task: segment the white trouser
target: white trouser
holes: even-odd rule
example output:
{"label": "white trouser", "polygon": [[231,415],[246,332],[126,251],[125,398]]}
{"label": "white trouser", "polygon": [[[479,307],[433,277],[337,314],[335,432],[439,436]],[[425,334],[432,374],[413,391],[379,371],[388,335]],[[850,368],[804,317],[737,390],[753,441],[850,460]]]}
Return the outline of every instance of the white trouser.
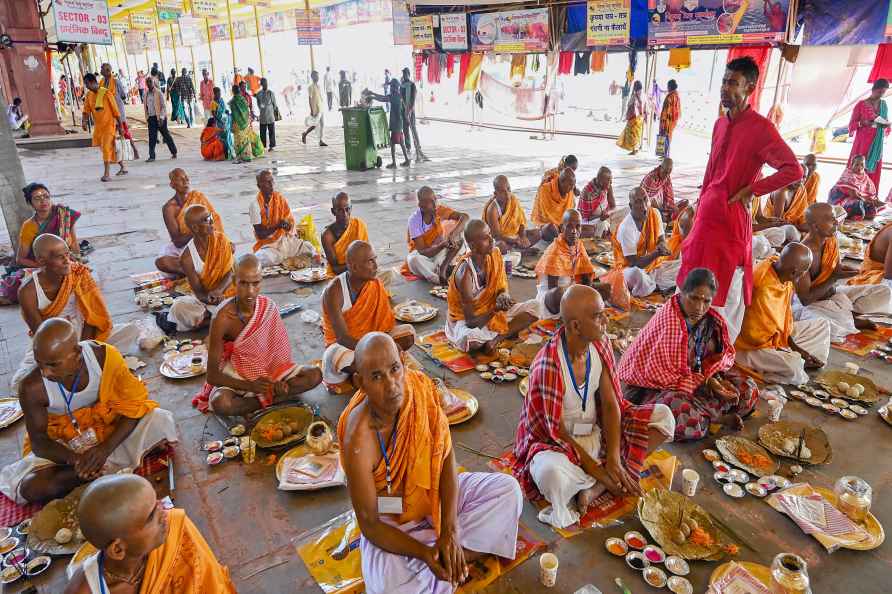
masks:
{"label": "white trouser", "polygon": [[682,263],[681,256],[672,260],[667,260],[662,263],[650,273],[656,285],[657,290],[664,291],[674,288],[676,285],[676,279]]}
{"label": "white trouser", "polygon": [[632,296],[637,297],[643,297],[651,294],[656,288],[656,283],[652,276],[642,268],[632,266],[628,266],[623,270],[624,280]]}
{"label": "white trouser", "polygon": [[317,252],[311,243],[295,235],[285,235],[275,242],[264,246],[255,252],[256,257],[261,261],[261,265],[265,267],[280,265],[286,259],[303,255],[314,256]]}
{"label": "white trouser", "polygon": [[[338,343],[334,342],[325,349],[322,360],[322,376],[323,382],[329,385],[336,385],[348,381],[351,375],[343,370],[352,365],[354,360],[354,351]],[[413,327],[409,324],[398,324],[391,330],[390,334],[395,340],[406,336],[413,336],[413,343],[415,332]]]}
{"label": "white trouser", "polygon": [[828,299],[812,303],[804,307],[796,296],[792,306],[795,320],[824,319],[829,320],[831,327],[831,338],[833,342],[843,342],[847,336],[858,332],[854,324],[853,313],[862,314],[892,314],[892,289],[884,285],[840,285],[835,288],[835,293]]}
{"label": "white trouser", "polygon": [[[447,255],[449,248],[443,248],[432,258],[421,255],[416,249],[410,252],[407,257],[407,265],[411,272],[417,276],[421,277],[434,284],[439,284],[439,270]],[[463,244],[455,257],[462,255],[468,248]]]}
{"label": "white trouser", "polygon": [[[444,331],[450,343],[458,349],[464,352],[468,352],[474,348],[478,348],[485,343],[497,337],[498,333],[489,329],[485,326],[474,328],[468,327],[465,320],[452,321],[448,319]],[[535,298],[527,301],[515,304],[506,313],[509,323],[519,314],[525,313],[538,318],[539,304]]]}
{"label": "white trouser", "polygon": [[[799,385],[807,383],[809,379],[804,367],[805,362],[801,355],[789,348],[777,349],[766,348],[757,350],[737,351],[736,359],[738,363],[760,374],[766,382]],[[799,348],[804,350],[824,364],[828,361],[831,342],[831,333],[830,322],[826,319],[812,319],[794,322],[791,338]]]}
{"label": "white trouser", "polygon": [[773,248],[779,248],[785,245],[786,243],[799,241],[801,236],[796,227],[788,224],[776,227],[765,229],[760,232],[770,243]]}
{"label": "white trouser", "polygon": [[752,257],[754,262],[762,260],[768,257],[774,253],[774,251],[769,240],[765,236],[759,233],[753,235],[752,240]]}
{"label": "white trouser", "polygon": [[213,315],[219,307],[219,305],[209,305],[202,302],[192,295],[184,295],[176,298],[172,304],[168,313],[167,321],[176,323],[177,331],[182,332],[189,331],[200,327],[203,323],[207,314]]}
{"label": "white trouser", "polygon": [[745,309],[743,290],[743,281],[744,271],[742,267],[738,267],[734,272],[724,305],[720,307],[716,306],[714,308],[724,319],[728,327],[729,337],[732,344],[734,343],[741,330]]}

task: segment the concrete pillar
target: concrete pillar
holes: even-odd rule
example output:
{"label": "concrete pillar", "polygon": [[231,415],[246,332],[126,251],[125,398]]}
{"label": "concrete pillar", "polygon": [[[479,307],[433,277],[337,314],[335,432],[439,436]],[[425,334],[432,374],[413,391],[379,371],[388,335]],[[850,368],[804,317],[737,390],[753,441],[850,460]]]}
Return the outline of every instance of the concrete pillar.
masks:
{"label": "concrete pillar", "polygon": [[12,48],[0,50],[0,75],[7,103],[17,96],[22,98],[25,112],[29,117],[32,124],[31,136],[44,136],[64,133],[57,116],[53,99],[53,91],[50,70],[45,51],[45,33],[41,30],[37,2],[16,0],[0,0],[0,20],[6,33],[11,37],[14,43]]}
{"label": "concrete pillar", "polygon": [[[17,253],[19,240],[19,232],[24,221],[34,213],[25,201],[21,190],[26,184],[24,174],[13,137],[6,118],[2,117],[0,121],[0,207],[13,249],[13,253]],[[0,95],[0,108],[5,116],[7,104]]]}

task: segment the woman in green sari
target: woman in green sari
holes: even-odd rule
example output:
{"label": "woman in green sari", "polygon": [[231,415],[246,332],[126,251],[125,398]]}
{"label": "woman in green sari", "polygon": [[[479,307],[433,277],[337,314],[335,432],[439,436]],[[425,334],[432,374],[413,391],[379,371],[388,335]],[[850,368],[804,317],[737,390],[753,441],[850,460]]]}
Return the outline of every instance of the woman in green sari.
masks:
{"label": "woman in green sari", "polygon": [[247,101],[240,91],[239,86],[233,86],[233,97],[229,103],[231,115],[231,127],[233,138],[233,150],[235,162],[250,161],[254,158],[259,158],[265,153],[258,135],[252,130],[249,109]]}
{"label": "woman in green sari", "polygon": [[226,108],[226,102],[222,97],[222,93],[220,87],[213,87],[213,100],[211,104],[211,108],[216,126],[219,131],[219,136],[224,146],[225,154],[225,158],[229,159],[233,158],[233,137],[231,129],[231,118],[229,113]]}

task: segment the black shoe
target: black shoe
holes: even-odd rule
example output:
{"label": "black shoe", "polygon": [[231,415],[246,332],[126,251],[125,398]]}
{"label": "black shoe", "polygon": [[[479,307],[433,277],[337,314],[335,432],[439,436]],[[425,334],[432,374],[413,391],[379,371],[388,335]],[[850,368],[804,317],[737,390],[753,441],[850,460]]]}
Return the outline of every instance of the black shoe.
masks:
{"label": "black shoe", "polygon": [[149,158],[144,161],[146,162],[153,162],[155,161],[155,157],[149,157]]}
{"label": "black shoe", "polygon": [[322,147],[326,147],[329,146],[325,143],[321,141],[320,140],[319,146]]}

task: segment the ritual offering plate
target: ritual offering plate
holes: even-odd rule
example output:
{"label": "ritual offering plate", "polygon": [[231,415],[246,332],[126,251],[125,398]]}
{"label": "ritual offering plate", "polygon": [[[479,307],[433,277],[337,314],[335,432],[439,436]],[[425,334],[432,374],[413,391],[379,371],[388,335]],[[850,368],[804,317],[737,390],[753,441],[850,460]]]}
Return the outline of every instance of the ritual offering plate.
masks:
{"label": "ritual offering plate", "polygon": [[413,300],[409,300],[398,305],[394,306],[394,316],[397,320],[408,323],[418,323],[428,321],[434,319],[438,314],[437,308],[430,304],[424,302]]}
{"label": "ritual offering plate", "polygon": [[657,567],[650,566],[644,569],[643,576],[645,581],[651,586],[655,588],[663,588],[667,582],[667,577],[664,571]]}
{"label": "ritual offering plate", "polygon": [[726,474],[730,472],[730,467],[727,463],[722,460],[715,460],[711,462],[713,466],[716,471],[726,473]]}
{"label": "ritual offering plate", "polygon": [[839,370],[830,370],[819,373],[817,380],[824,388],[833,394],[841,398],[873,404],[879,400],[879,392],[875,383],[870,379],[861,375],[857,375]]}
{"label": "ritual offering plate", "polygon": [[677,556],[668,556],[665,561],[665,565],[669,571],[678,576],[684,576],[689,574],[690,570],[689,564],[682,558]]}
{"label": "ritual offering plate", "polygon": [[0,429],[7,427],[23,417],[23,413],[18,398],[6,397],[8,398],[0,398]]}
{"label": "ritual offering plate", "polygon": [[823,403],[821,404],[821,408],[827,412],[832,413],[837,413],[841,410],[836,406],[831,403],[827,402],[828,403]]}
{"label": "ritual offering plate", "polygon": [[[526,397],[529,390],[529,377],[524,377],[518,384],[518,389],[522,397]],[[892,422],[887,420],[891,425]]]}
{"label": "ritual offering plate", "polygon": [[326,269],[322,267],[311,267],[293,271],[289,274],[292,281],[299,283],[316,283],[328,279],[328,274]]}
{"label": "ritual offering plate", "polygon": [[517,266],[513,266],[512,269],[511,275],[515,277],[522,278],[536,278],[535,270],[521,265]]}
{"label": "ritual offering plate", "polygon": [[858,415],[866,415],[869,413],[868,409],[859,405],[855,404],[849,404],[849,410],[850,410]]}
{"label": "ritual offering plate", "polygon": [[0,555],[4,555],[8,553],[14,549],[19,545],[20,541],[17,537],[11,536],[6,536],[0,543]]}
{"label": "ritual offering plate", "polygon": [[676,575],[668,578],[668,589],[675,594],[693,594],[693,587],[688,579]]}
{"label": "ritual offering plate", "polygon": [[292,405],[268,411],[257,420],[250,434],[252,440],[261,448],[274,448],[305,440],[307,429],[312,422],[314,417],[312,410],[308,406],[298,405]]}
{"label": "ritual offering plate", "polygon": [[77,511],[81,496],[87,485],[84,485],[75,489],[64,498],[53,500],[33,516],[27,539],[27,547],[36,552],[52,555],[66,555],[75,553],[85,541],[79,525]]}
{"label": "ritual offering plate", "polygon": [[771,476],[761,477],[756,483],[769,491],[773,491],[777,489],[784,489],[790,485],[790,481],[784,477],[777,475],[769,475]]}
{"label": "ritual offering plate", "polygon": [[821,407],[822,403],[821,400],[813,396],[807,396],[804,398],[804,402],[813,407]]}
{"label": "ritual offering plate", "polygon": [[207,367],[207,353],[202,349],[201,351],[190,349],[186,352],[181,351],[165,358],[159,367],[159,370],[162,375],[170,379],[185,379],[195,377],[206,373]]}
{"label": "ritual offering plate", "polygon": [[745,438],[737,436],[726,436],[716,440],[716,448],[728,462],[758,477],[775,474],[779,466],[766,449],[754,442]]}
{"label": "ritual offering plate", "polygon": [[448,293],[448,287],[444,286],[435,286],[428,292],[432,295],[441,299],[446,300]]}
{"label": "ritual offering plate", "polygon": [[8,584],[13,582],[19,579],[22,575],[21,571],[17,567],[13,566],[6,566],[0,573],[0,580],[4,584]]}
{"label": "ritual offering plate", "polygon": [[768,494],[767,489],[757,483],[747,483],[744,487],[749,494],[759,498],[764,497]]}
{"label": "ritual offering plate", "polygon": [[628,546],[621,538],[610,537],[605,542],[605,547],[612,555],[619,556],[625,556],[628,551]]}
{"label": "ritual offering plate", "polygon": [[705,449],[701,451],[703,456],[708,462],[713,462],[717,461],[721,459],[719,452],[713,449]]}
{"label": "ritual offering plate", "polygon": [[278,461],[276,467],[276,477],[279,482],[278,489],[286,491],[305,491],[343,485],[345,481],[345,475],[340,463],[338,444],[334,443],[329,451],[323,454],[314,453],[306,444],[299,445],[285,452]]}
{"label": "ritual offering plate", "polygon": [[[768,592],[771,585],[771,571],[769,567],[755,563],[733,561],[724,564],[715,569],[709,578],[709,586],[718,594],[743,594]],[[763,586],[762,590],[757,588]]]}
{"label": "ritual offering plate", "polygon": [[840,409],[839,412],[840,416],[848,420],[854,420],[858,418],[857,414],[851,410],[847,409]]}
{"label": "ritual offering plate", "polygon": [[624,534],[623,540],[630,548],[640,550],[647,546],[647,542],[641,533],[634,531],[629,531]]}
{"label": "ritual offering plate", "polygon": [[24,520],[15,528],[15,532],[20,535],[26,536],[30,530],[31,518]]}
{"label": "ritual offering plate", "polygon": [[[798,422],[782,420],[774,423],[769,423],[759,427],[758,438],[760,444],[773,454],[810,464],[826,464],[832,461],[832,448],[826,434],[822,429]],[[799,446],[800,436],[803,438],[801,452]]]}
{"label": "ritual offering plate", "polygon": [[614,261],[614,257],[612,252],[601,252],[593,255],[592,259],[601,264],[608,267],[612,267]]}
{"label": "ritual offering plate", "polygon": [[45,556],[39,556],[28,562],[25,566],[26,574],[31,577],[41,574],[47,569],[48,569],[51,563],[51,557],[43,555]]}
{"label": "ritual offering plate", "polygon": [[447,388],[445,396],[441,391],[441,403],[450,425],[456,425],[465,422],[473,417],[479,411],[479,401],[471,394],[463,390],[452,388]]}
{"label": "ritual offering plate", "polygon": [[740,498],[744,496],[745,492],[743,488],[738,484],[734,483],[729,483],[724,485],[723,486],[723,491],[729,496],[736,498]]}
{"label": "ritual offering plate", "polygon": [[750,477],[747,473],[741,470],[735,468],[729,471],[728,475],[734,482],[743,484],[749,482]]}
{"label": "ritual offering plate", "polygon": [[880,418],[890,425],[892,425],[892,406],[888,405],[881,407],[878,411]]}
{"label": "ritual offering plate", "polygon": [[638,505],[638,514],[644,526],[666,554],[689,560],[694,559],[718,559],[724,555],[723,546],[728,540],[720,531],[709,513],[683,494],[659,488],[648,490],[640,499]]}

